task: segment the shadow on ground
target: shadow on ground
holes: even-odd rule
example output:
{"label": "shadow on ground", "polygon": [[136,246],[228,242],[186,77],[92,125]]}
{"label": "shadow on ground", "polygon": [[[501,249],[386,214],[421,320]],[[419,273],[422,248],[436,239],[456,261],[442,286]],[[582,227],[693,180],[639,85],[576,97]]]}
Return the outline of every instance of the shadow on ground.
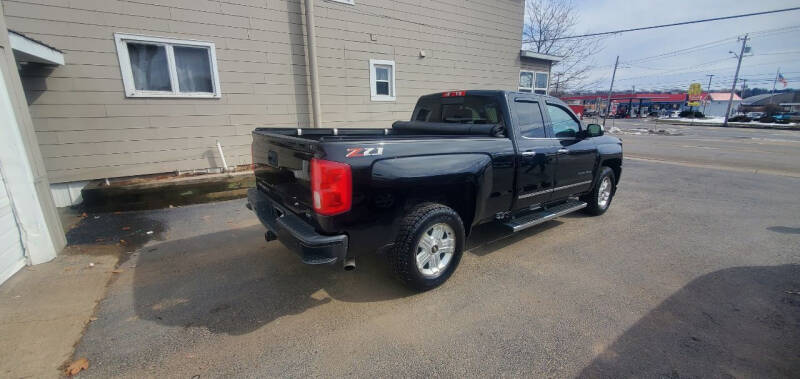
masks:
{"label": "shadow on ground", "polygon": [[140,318],[171,326],[194,327],[205,327],[213,333],[223,333],[236,335],[248,333],[282,316],[301,313],[310,308],[336,300],[348,302],[373,302],[408,296],[412,294],[394,280],[379,257],[365,257],[359,260],[359,270],[344,272],[340,265],[322,266],[303,265],[297,256],[277,242],[266,243],[263,238],[264,229],[259,225],[251,227],[201,235],[191,238],[164,242],[142,250],[136,264],[134,279],[134,305],[136,314]]}
{"label": "shadow on ground", "polygon": [[772,227],[768,227],[765,229],[775,232],[785,234],[800,234],[800,228],[798,227],[776,226],[770,226]]}
{"label": "shadow on ground", "polygon": [[[164,242],[142,249],[136,262],[134,277],[134,309],[139,318],[170,326],[193,327],[205,327],[213,333],[245,334],[283,316],[301,313],[316,306],[335,300],[347,302],[376,302],[414,295],[393,277],[384,257],[375,254],[358,258],[358,270],[344,273],[340,265],[324,266],[304,266],[296,255],[277,242],[266,243],[263,238],[264,229],[260,225],[250,227],[205,234],[190,238]],[[553,221],[512,236],[504,229],[491,226],[479,227],[468,243],[469,253],[483,255],[546,229],[557,226],[561,222]]]}
{"label": "shadow on ground", "polygon": [[795,377],[800,370],[800,264],[762,267],[740,267],[717,271],[695,279],[646,315],[594,360],[579,376],[589,378],[632,377],[674,378],[691,377]]}

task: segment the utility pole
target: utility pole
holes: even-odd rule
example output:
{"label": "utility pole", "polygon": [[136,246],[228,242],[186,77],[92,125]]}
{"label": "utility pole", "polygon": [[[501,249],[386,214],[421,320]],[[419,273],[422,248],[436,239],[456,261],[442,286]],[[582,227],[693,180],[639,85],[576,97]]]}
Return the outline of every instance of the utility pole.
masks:
{"label": "utility pole", "polygon": [[613,90],[613,86],[615,78],[616,71],[618,66],[619,58],[617,55],[612,76],[610,88],[607,99],[607,106],[603,121],[603,127],[605,127],[607,117],[611,107],[611,98]]}
{"label": "utility pole", "polygon": [[728,104],[724,120],[723,126],[726,127],[728,126],[728,121],[732,105],[734,94],[743,56],[745,51],[746,45],[748,38],[748,33],[742,38],[738,39],[742,41],[742,45],[740,53],[738,56],[738,61],[736,70],[731,90]]}
{"label": "utility pole", "polygon": [[559,95],[559,86],[561,73],[557,73],[557,79],[556,83],[555,96],[558,97]]}
{"label": "utility pole", "polygon": [[703,104],[703,110],[702,112],[705,117],[706,107],[706,106],[709,100],[710,94],[710,87],[713,76],[716,76],[713,74],[707,74],[706,76],[710,77],[709,78],[708,86],[707,89],[707,93],[706,98]]}
{"label": "utility pole", "polygon": [[742,80],[743,84],[742,82],[741,98],[745,98],[745,94],[746,86],[747,79],[745,79],[743,78]]}
{"label": "utility pole", "polygon": [[779,67],[776,73],[775,79],[774,80],[772,89],[770,93],[770,104],[773,104],[774,98],[774,93],[776,86],[777,81],[780,74],[780,67]]}

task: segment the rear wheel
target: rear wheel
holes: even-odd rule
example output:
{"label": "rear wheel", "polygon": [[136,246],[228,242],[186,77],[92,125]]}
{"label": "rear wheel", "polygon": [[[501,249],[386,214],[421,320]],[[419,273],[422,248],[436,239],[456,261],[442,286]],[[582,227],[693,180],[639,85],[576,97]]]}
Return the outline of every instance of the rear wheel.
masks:
{"label": "rear wheel", "polygon": [[447,280],[459,264],[463,249],[465,236],[463,224],[458,214],[452,209],[444,205],[435,203],[423,203],[414,207],[401,221],[400,230],[396,237],[394,246],[388,254],[390,262],[395,273],[405,285],[417,291],[424,291],[437,287]]}
{"label": "rear wheel", "polygon": [[606,166],[602,166],[598,180],[595,186],[591,192],[580,199],[586,202],[588,207],[584,208],[585,213],[592,215],[601,215],[606,212],[610,205],[615,193],[615,176],[613,170]]}

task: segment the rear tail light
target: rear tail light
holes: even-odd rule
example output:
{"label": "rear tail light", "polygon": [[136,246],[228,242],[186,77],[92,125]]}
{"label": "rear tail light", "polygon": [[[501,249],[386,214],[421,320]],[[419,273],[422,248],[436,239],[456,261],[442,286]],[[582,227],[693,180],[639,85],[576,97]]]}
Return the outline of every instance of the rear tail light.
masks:
{"label": "rear tail light", "polygon": [[311,162],[310,172],[313,205],[315,212],[319,214],[329,216],[339,214],[350,210],[352,203],[352,176],[350,166],[342,163],[313,158]]}

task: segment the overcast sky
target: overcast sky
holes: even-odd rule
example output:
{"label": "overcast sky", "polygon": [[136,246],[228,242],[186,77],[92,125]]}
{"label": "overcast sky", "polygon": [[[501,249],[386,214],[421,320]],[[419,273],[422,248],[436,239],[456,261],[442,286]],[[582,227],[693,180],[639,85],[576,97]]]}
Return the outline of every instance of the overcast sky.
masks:
{"label": "overcast sky", "polygon": [[[800,10],[775,14],[626,33],[600,39],[603,50],[594,57],[598,68],[592,72],[592,79],[599,80],[595,89],[608,89],[615,56],[621,57],[614,90],[624,90],[636,86],[637,90],[655,89],[686,88],[693,82],[701,82],[704,90],[708,82],[707,74],[715,74],[711,90],[731,87],[737,61],[729,51],[739,52],[742,43],[736,41],[737,36],[751,33],[752,56],[744,56],[740,77],[748,79],[747,87],[771,88],[776,71],[779,66],[790,87],[800,88]],[[589,33],[762,11],[800,6],[799,1],[779,0],[741,1],[699,0],[641,1],[621,0],[576,0],[580,21],[575,33]],[[685,53],[642,60],[657,55],[698,46],[706,45]]]}

